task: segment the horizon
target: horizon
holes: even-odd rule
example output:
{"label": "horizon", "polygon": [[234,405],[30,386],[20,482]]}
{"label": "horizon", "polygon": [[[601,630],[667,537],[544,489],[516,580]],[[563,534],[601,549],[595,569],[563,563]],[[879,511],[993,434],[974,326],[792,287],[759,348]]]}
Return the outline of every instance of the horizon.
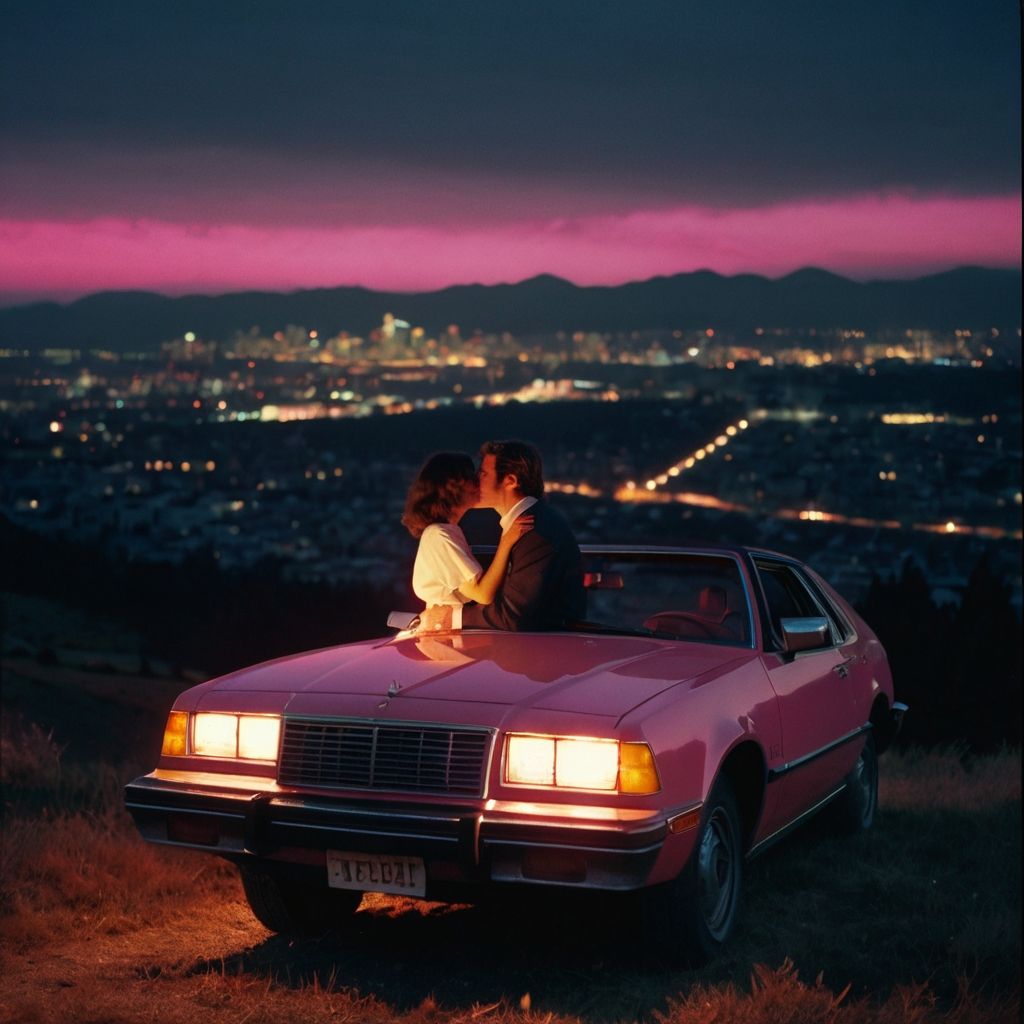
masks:
{"label": "horizon", "polygon": [[1021,265],[1004,266],[962,263],[939,267],[920,273],[884,276],[858,276],[840,273],[825,267],[808,264],[774,275],[747,271],[724,273],[705,267],[673,273],[655,274],[643,278],[627,279],[611,284],[580,283],[562,275],[543,271],[514,280],[482,281],[459,281],[432,288],[415,289],[377,288],[348,283],[276,288],[237,287],[221,290],[137,288],[106,288],[83,293],[30,295],[20,296],[0,291],[0,309],[4,310],[41,305],[72,306],[81,301],[106,296],[152,296],[169,300],[188,299],[217,299],[246,293],[286,296],[337,290],[361,290],[377,294],[411,297],[430,295],[454,289],[517,287],[542,279],[554,280],[578,289],[599,288],[611,289],[683,277],[710,275],[726,281],[750,277],[777,283],[804,273],[822,273],[851,283],[865,285],[902,282],[908,284],[929,278],[970,271],[997,272],[1021,272]]}

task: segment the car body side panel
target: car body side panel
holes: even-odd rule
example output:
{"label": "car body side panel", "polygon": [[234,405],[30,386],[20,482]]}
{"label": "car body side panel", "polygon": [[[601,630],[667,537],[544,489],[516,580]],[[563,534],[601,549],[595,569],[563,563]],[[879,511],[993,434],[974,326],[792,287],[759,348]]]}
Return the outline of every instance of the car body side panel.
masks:
{"label": "car body side panel", "polygon": [[[685,693],[663,695],[626,716],[621,724],[624,731],[638,730],[655,751],[663,789],[661,796],[663,806],[680,809],[705,801],[729,753],[743,742],[754,742],[769,764],[771,752],[781,748],[781,726],[777,699],[759,658],[755,655],[736,667],[700,679],[699,684],[687,686]],[[778,826],[774,794],[769,786],[765,792],[755,839]]]}
{"label": "car body side panel", "polygon": [[[772,765],[776,769],[783,768],[785,773],[777,782],[780,817],[794,818],[833,791],[856,762],[859,750],[855,743],[839,746],[816,757],[837,740],[864,725],[866,719],[859,713],[854,695],[860,676],[853,677],[847,666],[851,658],[842,648],[829,648],[788,658],[775,654],[766,654],[763,660],[765,669],[778,696],[782,728],[782,765]],[[801,765],[785,771],[794,764]]]}

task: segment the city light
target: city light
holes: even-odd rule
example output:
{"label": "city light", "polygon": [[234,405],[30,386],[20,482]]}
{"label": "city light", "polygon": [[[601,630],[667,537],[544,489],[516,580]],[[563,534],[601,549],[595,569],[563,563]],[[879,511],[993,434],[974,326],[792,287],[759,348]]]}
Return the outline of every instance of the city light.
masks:
{"label": "city light", "polygon": [[[315,431],[286,430],[312,420],[373,418],[385,437],[384,417],[490,409],[511,423],[522,405],[556,403],[564,407],[565,438],[543,438],[547,468],[558,467],[547,491],[565,499],[572,522],[589,541],[618,540],[630,521],[609,511],[612,502],[637,506],[636,525],[644,536],[684,536],[718,528],[697,510],[746,515],[764,526],[764,543],[784,549],[794,530],[805,529],[820,542],[825,564],[861,549],[844,527],[900,534],[876,543],[881,551],[947,536],[955,552],[959,538],[1020,539],[1019,411],[988,378],[1020,358],[1018,333],[962,332],[956,339],[923,329],[882,336],[849,329],[812,334],[771,328],[739,338],[717,328],[712,343],[702,329],[600,333],[583,331],[541,344],[505,334],[431,337],[422,329],[395,331],[395,349],[383,353],[377,340],[288,328],[224,343],[181,335],[147,362],[115,352],[7,355],[37,361],[30,373],[18,365],[0,402],[8,418],[18,484],[4,510],[37,530],[93,529],[97,536],[122,538],[133,557],[180,559],[203,543],[215,543],[225,567],[271,556],[295,565],[296,579],[329,579],[347,573],[337,540],[348,535],[348,502],[366,501],[359,514],[396,528],[394,481],[378,481],[379,465],[354,451],[343,488],[337,455]],[[630,402],[630,416],[617,420],[612,409],[592,439],[572,436],[579,424],[602,421],[592,403]],[[905,367],[915,362],[939,381],[934,392],[918,386]],[[305,503],[316,501],[333,527],[319,532]],[[973,384],[964,377],[982,356],[990,369]],[[399,560],[388,539],[370,557]],[[970,388],[979,389],[973,419],[966,403]],[[282,508],[304,525],[290,532]],[[292,437],[297,449],[277,452],[284,437]],[[266,464],[246,463],[266,446]],[[811,381],[816,361],[832,365]],[[632,410],[659,406],[656,418]],[[790,371],[809,366],[807,381]]]}

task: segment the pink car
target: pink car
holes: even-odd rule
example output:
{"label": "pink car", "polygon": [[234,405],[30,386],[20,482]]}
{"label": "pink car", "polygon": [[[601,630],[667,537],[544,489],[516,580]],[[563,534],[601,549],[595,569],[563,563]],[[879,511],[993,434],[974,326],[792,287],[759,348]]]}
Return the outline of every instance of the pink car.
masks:
{"label": "pink car", "polygon": [[752,548],[585,548],[588,617],[571,631],[528,634],[490,631],[398,635],[282,658],[210,681],[182,693],[170,714],[157,769],[127,785],[126,802],[145,840],[215,852],[238,863],[252,912],[270,929],[283,932],[343,926],[367,890],[469,902],[488,887],[534,886],[637,891],[637,908],[662,936],[679,936],[677,955],[694,963],[713,955],[736,928],[744,861],[825,808],[842,831],[871,828],[877,803],[877,756],[892,742],[906,707],[896,702],[885,652],[868,626],[818,575],[793,559]]}

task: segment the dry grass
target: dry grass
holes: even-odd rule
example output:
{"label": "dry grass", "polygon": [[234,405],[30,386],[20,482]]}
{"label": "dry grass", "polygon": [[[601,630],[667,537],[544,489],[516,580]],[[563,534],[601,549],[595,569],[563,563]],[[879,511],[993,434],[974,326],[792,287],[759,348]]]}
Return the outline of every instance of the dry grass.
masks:
{"label": "dry grass", "polygon": [[237,891],[233,868],[216,858],[154,848],[140,841],[122,803],[123,783],[134,770],[129,766],[65,763],[51,734],[34,725],[5,721],[0,740],[0,772],[4,796],[3,842],[0,851],[0,933],[13,948],[25,948],[52,941],[53,935],[114,934],[180,913],[184,897],[214,891]]}
{"label": "dry grass", "polygon": [[[529,996],[452,1007],[427,996],[415,1007],[399,1011],[377,996],[339,989],[332,977],[293,988],[270,981],[212,971],[196,976],[160,975],[137,982],[130,1002],[112,986],[99,983],[70,985],[55,992],[39,992],[7,1008],[13,1011],[6,1019],[11,1024],[80,1022],[84,1024],[122,1024],[144,1020],[159,1020],[163,1024],[192,1024],[198,1018],[209,1024],[270,1024],[300,1020],[307,1024],[568,1024],[581,1024],[580,1016],[532,1008]],[[656,1024],[941,1024],[1010,1024],[1018,1019],[1016,1005],[1012,999],[980,999],[964,991],[950,1008],[939,1006],[924,984],[903,987],[881,1006],[833,992],[819,982],[804,983],[788,961],[774,971],[757,964],[746,986],[694,986],[688,993],[668,1000],[666,1008],[650,1014]]]}
{"label": "dry grass", "polygon": [[885,755],[880,783],[880,802],[887,810],[950,810],[968,813],[1021,802],[1021,753],[1019,749],[1006,749],[997,754],[974,758],[954,747],[934,750],[893,751]]}
{"label": "dry grass", "polygon": [[139,841],[121,804],[121,787],[133,767],[65,763],[52,736],[36,727],[8,727],[3,736],[4,829],[0,921],[7,951],[0,991],[0,1018],[11,1021],[186,1022],[356,1021],[409,1024],[528,1024],[644,1020],[665,1024],[737,1024],[998,1022],[1018,1020],[1020,929],[1020,755],[1015,750],[972,760],[950,751],[887,754],[882,767],[882,813],[874,834],[843,841],[812,825],[750,865],[746,911],[740,934],[725,955],[704,971],[666,971],[647,962],[622,903],[535,901],[500,910],[426,905],[384,897],[367,897],[353,933],[298,942],[268,935],[244,910],[233,869],[208,855],[155,849]]}

